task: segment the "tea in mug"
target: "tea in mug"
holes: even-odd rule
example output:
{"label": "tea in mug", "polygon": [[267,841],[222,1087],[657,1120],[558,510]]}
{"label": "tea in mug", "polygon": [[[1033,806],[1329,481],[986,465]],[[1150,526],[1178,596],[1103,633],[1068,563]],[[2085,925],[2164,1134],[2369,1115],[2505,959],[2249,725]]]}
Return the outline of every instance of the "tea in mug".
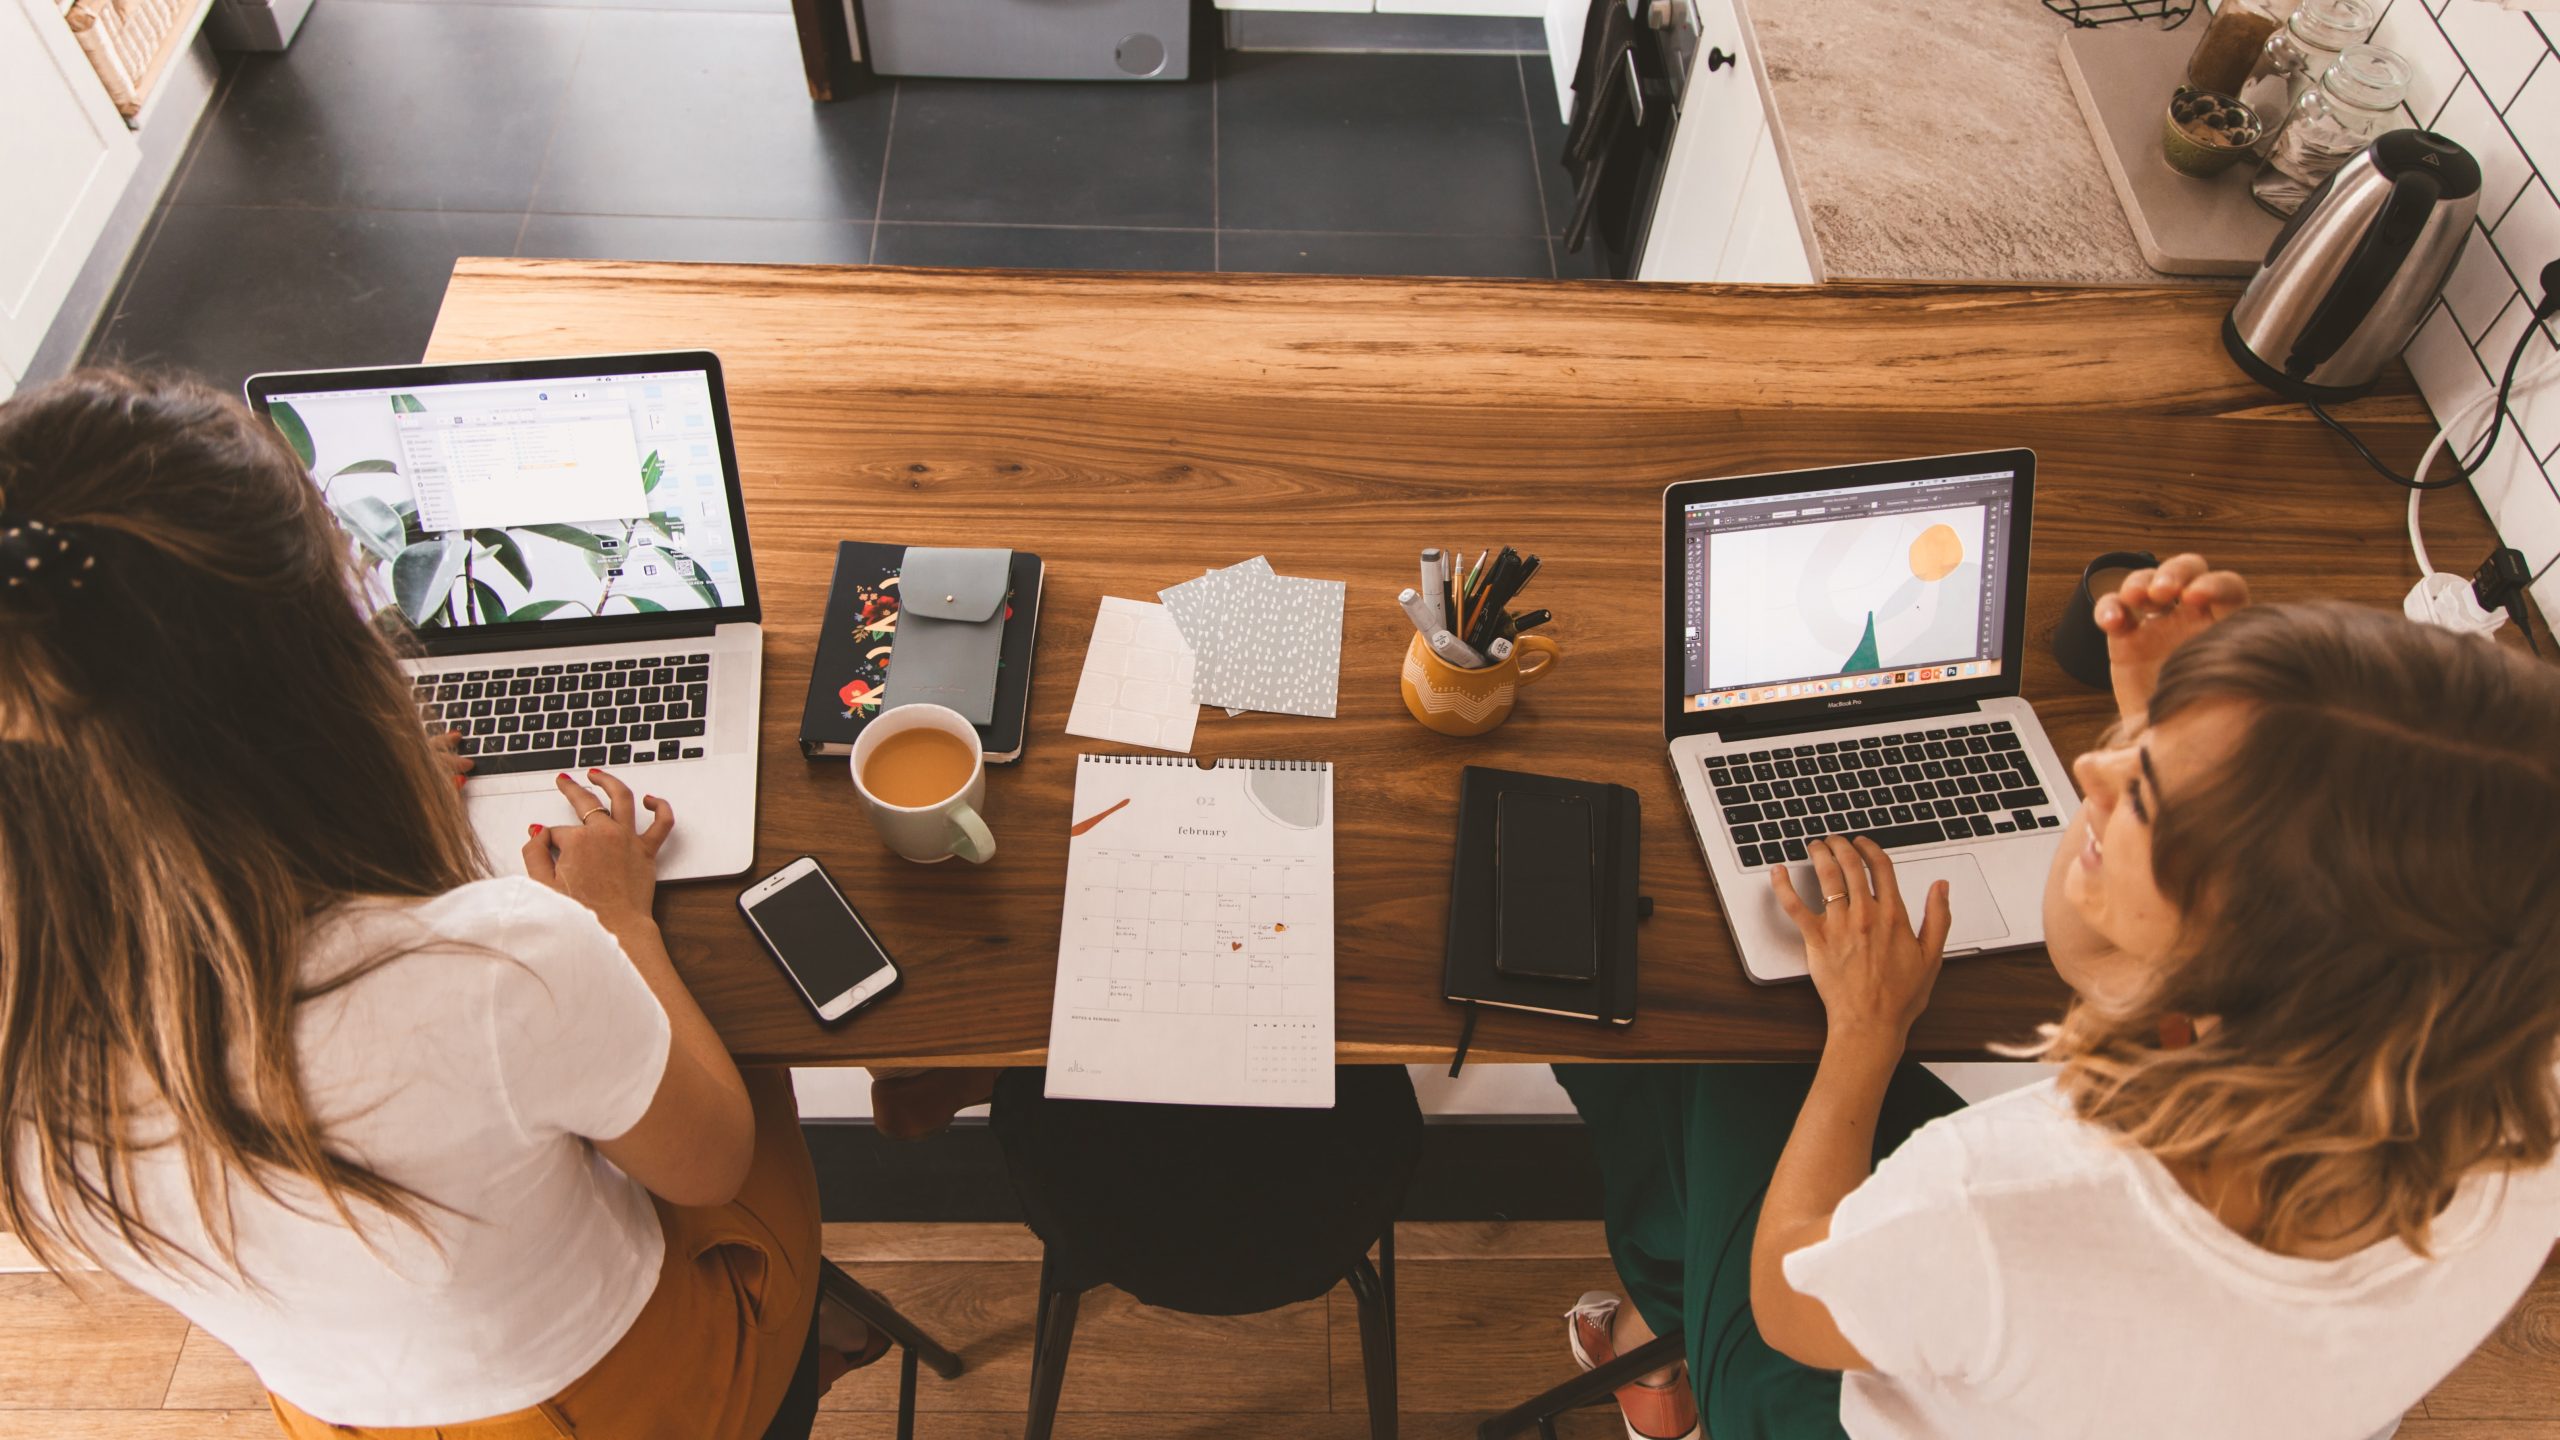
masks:
{"label": "tea in mug", "polygon": [[901,808],[931,807],[959,793],[974,775],[980,752],[976,747],[943,730],[921,725],[888,736],[872,751],[862,770],[862,785],[881,802]]}

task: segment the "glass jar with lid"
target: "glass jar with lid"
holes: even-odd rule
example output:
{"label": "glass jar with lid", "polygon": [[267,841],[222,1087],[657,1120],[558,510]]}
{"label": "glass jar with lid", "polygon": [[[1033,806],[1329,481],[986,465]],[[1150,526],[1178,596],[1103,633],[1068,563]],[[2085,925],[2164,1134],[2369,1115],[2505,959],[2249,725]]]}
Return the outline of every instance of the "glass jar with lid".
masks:
{"label": "glass jar with lid", "polygon": [[2213,14],[2190,59],[2185,79],[2186,87],[2235,98],[2258,63],[2266,43],[2289,19],[2300,0],[2224,0]]}
{"label": "glass jar with lid", "polygon": [[2305,0],[2285,24],[2266,41],[2253,73],[2239,96],[2257,115],[2261,124],[2260,155],[2269,154],[2292,108],[2305,91],[2317,85],[2320,77],[2346,47],[2358,43],[2373,30],[2379,18],[2376,0]]}
{"label": "glass jar with lid", "polygon": [[2332,173],[2382,134],[2404,124],[2399,107],[2412,73],[2407,59],[2381,46],[2349,45],[2323,72],[2317,85],[2305,90],[2290,110],[2271,156],[2252,182],[2253,196],[2262,207],[2281,216],[2292,216]]}

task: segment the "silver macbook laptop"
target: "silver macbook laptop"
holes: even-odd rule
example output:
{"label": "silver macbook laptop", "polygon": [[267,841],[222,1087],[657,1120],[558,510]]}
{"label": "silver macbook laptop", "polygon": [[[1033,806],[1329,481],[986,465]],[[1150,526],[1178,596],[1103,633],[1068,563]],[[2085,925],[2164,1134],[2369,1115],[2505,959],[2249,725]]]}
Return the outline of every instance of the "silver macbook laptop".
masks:
{"label": "silver macbook laptop", "polygon": [[245,393],[306,460],[359,561],[368,603],[414,630],[425,656],[409,663],[422,722],[474,760],[465,800],[488,857],[501,873],[518,873],[529,824],[572,821],[553,776],[600,766],[673,804],[678,824],[658,868],[667,880],[737,874],[752,865],[761,666],[760,608],[719,361],[707,351],[255,375]]}
{"label": "silver macbook laptop", "polygon": [[1665,723],[1671,762],[1748,976],[1765,984],[1805,975],[1802,941],[1770,892],[1770,869],[1787,866],[1808,905],[1823,906],[1805,843],[1818,835],[1870,835],[1892,853],[1902,892],[1915,910],[1932,882],[1950,882],[1949,956],[2039,944],[2045,874],[2076,799],[2067,773],[2020,691],[2034,454],[2011,450],[1676,483],[1665,490]]}

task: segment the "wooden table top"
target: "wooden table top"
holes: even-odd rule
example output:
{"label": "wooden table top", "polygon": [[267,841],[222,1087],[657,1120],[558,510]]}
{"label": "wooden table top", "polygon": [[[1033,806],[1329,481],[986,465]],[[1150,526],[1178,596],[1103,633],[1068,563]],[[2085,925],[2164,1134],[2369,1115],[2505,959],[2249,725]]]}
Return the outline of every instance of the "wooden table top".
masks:
{"label": "wooden table top", "polygon": [[[708,347],[723,357],[767,617],[757,872],[812,852],[836,875],[908,975],[902,994],[833,1033],[818,1027],[736,917],[737,880],[666,887],[659,913],[687,984],[743,1060],[880,1065],[1035,1062],[1046,1045],[1075,754],[1124,748],[1062,733],[1100,596],[1134,597],[1260,553],[1281,572],[1349,582],[1339,719],[1202,713],[1196,755],[1330,759],[1337,766],[1337,1033],[1346,1062],[1445,1060],[1460,1022],[1438,987],[1458,767],[1475,763],[1626,783],[1643,801],[1643,978],[1639,1019],[1623,1030],[1488,1009],[1471,1052],[1479,1060],[1811,1058],[1823,1031],[1809,987],[1753,987],[1740,971],[1670,773],[1660,728],[1660,488],[1699,476],[2023,444],[2040,453],[2023,682],[2057,745],[2073,754],[2111,719],[2107,699],[2060,674],[2046,641],[2086,558],[2110,548],[2194,549],[2248,572],[2263,599],[2337,597],[2394,606],[2413,579],[2397,492],[2361,470],[2343,446],[2243,378],[2218,348],[2228,290],[1834,285],[1817,289],[463,260],[455,269],[428,359]],[[885,852],[854,805],[843,761],[803,761],[794,743],[836,541],[1028,548],[1047,560],[1025,759],[991,772],[987,812],[1001,849],[989,865],[910,866]],[[1510,543],[1544,556],[1535,601],[1553,609],[1562,665],[1490,736],[1460,741],[1422,730],[1402,709],[1395,675],[1410,629],[1393,602],[1423,545]],[[1974,1057],[2057,1016],[2065,993],[2039,952],[1953,962],[1913,1040],[1927,1057]],[[2402,464],[2424,443],[2424,410],[2398,376],[2350,413]],[[2451,556],[2478,555],[2492,532],[2466,490],[2433,500],[2429,538]]]}

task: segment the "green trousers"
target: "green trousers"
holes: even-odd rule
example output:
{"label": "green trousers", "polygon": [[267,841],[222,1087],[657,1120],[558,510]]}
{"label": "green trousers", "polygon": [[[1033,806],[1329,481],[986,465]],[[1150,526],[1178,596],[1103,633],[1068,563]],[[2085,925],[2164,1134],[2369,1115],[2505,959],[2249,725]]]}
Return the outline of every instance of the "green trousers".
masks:
{"label": "green trousers", "polygon": [[[1795,1064],[1559,1065],[1554,1071],[1586,1123],[1603,1177],[1605,1224],[1613,1261],[1635,1307],[1656,1334],[1681,1333],[1706,1433],[1718,1440],[1840,1440],[1839,1373],[1809,1368],[1776,1352],[1759,1335],[1749,1306],[1751,1247],[1766,1189],[1812,1080],[1815,1067]],[[1875,1154],[1880,1159],[1926,1121],[1963,1107],[1959,1097],[1915,1063],[1905,1062],[1892,1080],[1878,1126]]]}

